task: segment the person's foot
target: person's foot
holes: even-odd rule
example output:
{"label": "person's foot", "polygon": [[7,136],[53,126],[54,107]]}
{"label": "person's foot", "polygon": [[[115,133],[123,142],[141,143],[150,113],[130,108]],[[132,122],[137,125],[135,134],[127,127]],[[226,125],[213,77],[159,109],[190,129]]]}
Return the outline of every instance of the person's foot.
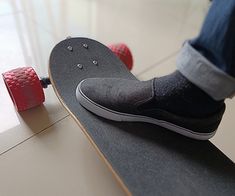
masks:
{"label": "person's foot", "polygon": [[90,111],[105,118],[117,121],[133,121],[153,123],[191,138],[204,140],[210,138],[214,135],[216,130],[219,125],[225,110],[225,106],[224,101],[216,101],[193,84],[186,79],[179,71],[177,71],[169,75],[147,81],[131,80],[116,78],[93,78],[83,80],[78,86],[76,92],[76,96],[81,105]]}

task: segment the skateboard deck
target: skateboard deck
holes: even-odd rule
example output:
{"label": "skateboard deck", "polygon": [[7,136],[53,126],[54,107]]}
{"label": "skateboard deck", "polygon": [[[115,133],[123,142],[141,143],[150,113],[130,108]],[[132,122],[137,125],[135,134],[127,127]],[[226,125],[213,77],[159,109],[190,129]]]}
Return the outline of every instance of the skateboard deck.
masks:
{"label": "skateboard deck", "polygon": [[177,134],[155,125],[145,123],[115,122],[96,116],[82,107],[77,100],[75,94],[77,85],[85,78],[109,77],[124,78],[134,80],[138,80],[115,55],[104,45],[96,41],[85,38],[70,38],[62,41],[55,46],[51,53],[49,61],[49,77],[57,96],[63,105],[73,117],[101,157],[109,167],[116,178],[128,195],[235,195],[235,164],[229,159],[209,141],[196,141]]}

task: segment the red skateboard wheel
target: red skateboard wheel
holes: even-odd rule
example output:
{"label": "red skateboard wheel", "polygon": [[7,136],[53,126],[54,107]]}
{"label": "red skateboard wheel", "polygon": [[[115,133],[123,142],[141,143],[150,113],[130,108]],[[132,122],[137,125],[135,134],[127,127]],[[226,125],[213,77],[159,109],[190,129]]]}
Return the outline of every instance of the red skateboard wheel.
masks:
{"label": "red skateboard wheel", "polygon": [[108,46],[112,51],[115,54],[119,57],[122,62],[126,65],[129,70],[131,70],[133,66],[133,58],[130,50],[127,46],[127,45],[123,43],[119,43],[117,44],[113,44]]}
{"label": "red skateboard wheel", "polygon": [[11,70],[2,74],[5,83],[8,91],[14,104],[17,111],[23,111],[32,108],[41,104],[45,101],[45,98],[43,90],[39,79],[36,73],[32,67],[21,67],[23,68],[19,68]]}

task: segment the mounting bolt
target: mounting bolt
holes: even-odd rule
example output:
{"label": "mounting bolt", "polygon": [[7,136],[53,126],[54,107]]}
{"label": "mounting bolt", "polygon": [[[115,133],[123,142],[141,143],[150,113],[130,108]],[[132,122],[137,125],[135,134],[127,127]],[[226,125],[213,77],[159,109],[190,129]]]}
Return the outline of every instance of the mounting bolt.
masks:
{"label": "mounting bolt", "polygon": [[72,37],[71,36],[67,36],[66,39],[71,39]]}
{"label": "mounting bolt", "polygon": [[88,49],[88,45],[85,43],[82,44],[84,48]]}
{"label": "mounting bolt", "polygon": [[83,69],[83,65],[81,64],[77,64],[77,66],[79,69]]}
{"label": "mounting bolt", "polygon": [[68,46],[67,48],[69,51],[73,51],[73,50],[72,46]]}
{"label": "mounting bolt", "polygon": [[93,64],[96,65],[98,65],[98,62],[95,60],[93,60]]}

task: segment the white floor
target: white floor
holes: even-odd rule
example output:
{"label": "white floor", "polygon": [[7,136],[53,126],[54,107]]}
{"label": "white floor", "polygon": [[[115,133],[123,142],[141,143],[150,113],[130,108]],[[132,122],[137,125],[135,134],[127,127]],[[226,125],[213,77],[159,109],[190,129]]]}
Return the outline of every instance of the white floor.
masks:
{"label": "white floor", "polygon": [[[121,0],[117,1],[103,0],[5,0],[0,0],[0,73],[19,66],[33,66],[39,75],[46,76],[48,58],[51,50],[56,43],[68,36],[84,36],[96,39],[106,44],[118,42],[124,42],[128,44],[132,51],[135,59],[133,73],[141,79],[145,80],[171,72],[175,69],[175,59],[183,41],[197,35],[209,5],[208,0]],[[20,114],[15,111],[1,77],[0,82],[0,106],[1,110],[0,117],[0,196],[33,196],[92,195],[125,195],[123,190],[78,127],[58,101],[51,87],[46,90],[46,102],[41,106]],[[235,101],[230,99],[227,103],[227,110],[217,134],[211,141],[231,159],[235,162],[235,146],[233,140],[235,136],[233,129],[233,117],[235,113]]]}

